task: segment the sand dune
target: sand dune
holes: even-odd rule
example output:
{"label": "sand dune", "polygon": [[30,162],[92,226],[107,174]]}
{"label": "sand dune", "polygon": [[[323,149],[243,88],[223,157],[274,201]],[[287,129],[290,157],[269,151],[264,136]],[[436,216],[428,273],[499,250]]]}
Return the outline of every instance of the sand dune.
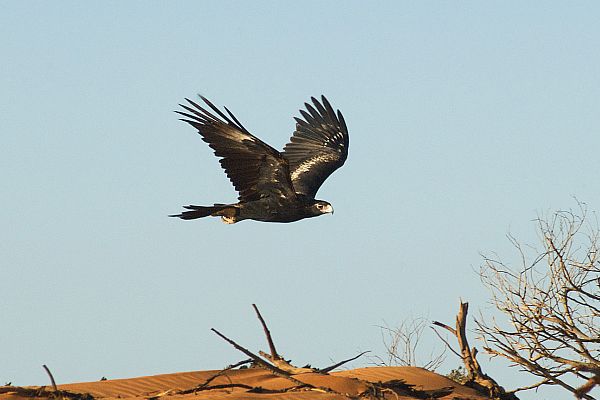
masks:
{"label": "sand dune", "polygon": [[[194,399],[224,399],[228,400],[255,399],[283,400],[328,399],[369,398],[368,393],[374,394],[377,386],[380,398],[403,400],[407,399],[428,398],[472,400],[486,399],[472,389],[460,385],[445,377],[423,369],[414,367],[370,367],[327,374],[309,373],[293,375],[294,379],[312,386],[301,388],[291,380],[276,376],[264,369],[253,368],[230,370],[210,382],[210,389],[193,391],[220,371],[209,371],[187,372],[133,378],[58,385],[59,390],[68,392],[73,398],[80,394],[88,394],[94,397],[107,400],[118,399],[152,399],[161,398],[165,400]],[[15,387],[0,387],[0,400],[27,400],[40,387],[28,387],[28,393]],[[37,398],[51,398],[52,387],[45,387],[44,392],[39,392]]]}

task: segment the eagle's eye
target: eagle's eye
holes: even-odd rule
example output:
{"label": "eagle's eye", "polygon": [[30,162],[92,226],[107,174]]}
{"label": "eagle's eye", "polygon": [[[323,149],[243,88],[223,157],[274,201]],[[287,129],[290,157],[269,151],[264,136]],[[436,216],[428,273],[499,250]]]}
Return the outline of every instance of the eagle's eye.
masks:
{"label": "eagle's eye", "polygon": [[322,213],[332,213],[333,211],[333,209],[331,205],[327,203],[316,203],[316,208]]}

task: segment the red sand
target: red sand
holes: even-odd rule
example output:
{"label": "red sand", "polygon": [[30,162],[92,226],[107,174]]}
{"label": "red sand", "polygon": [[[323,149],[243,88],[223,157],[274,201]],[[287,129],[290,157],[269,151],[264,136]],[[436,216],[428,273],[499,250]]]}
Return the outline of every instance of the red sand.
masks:
{"label": "red sand", "polygon": [[[447,394],[437,398],[445,400],[457,399],[464,400],[479,400],[487,398],[478,394],[474,390],[456,383],[445,377],[423,369],[414,367],[372,367],[331,373],[326,375],[314,373],[297,374],[293,376],[296,380],[313,385],[316,389],[297,389],[292,391],[275,393],[253,393],[241,387],[206,390],[185,394],[179,392],[195,388],[219,371],[184,372],[144,377],[58,385],[58,389],[81,394],[88,393],[95,398],[110,399],[146,399],[159,396],[165,400],[218,399],[234,400],[249,399],[289,400],[314,399],[347,399],[351,397],[365,396],[372,388],[371,383],[386,382],[401,380],[405,383],[414,385],[414,389],[426,391],[446,389]],[[230,370],[210,382],[210,386],[232,384],[241,384],[268,390],[280,390],[298,386],[290,380],[276,376],[265,370],[257,368]],[[0,387],[0,400],[25,400],[29,398],[8,387]],[[384,398],[402,400],[419,398],[407,391],[383,391]],[[52,391],[51,387],[45,386],[46,391]],[[48,398],[47,394],[39,398]]]}

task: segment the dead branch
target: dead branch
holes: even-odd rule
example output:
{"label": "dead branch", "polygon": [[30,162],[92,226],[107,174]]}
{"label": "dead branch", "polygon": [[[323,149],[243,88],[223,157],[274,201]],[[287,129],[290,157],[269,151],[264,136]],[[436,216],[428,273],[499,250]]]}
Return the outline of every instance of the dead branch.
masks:
{"label": "dead branch", "polygon": [[211,330],[238,350],[250,357],[256,364],[264,368],[269,370],[275,374],[280,376],[284,376],[288,377],[289,373],[265,361],[260,357],[247,349],[241,346],[221,333],[217,330],[211,327]]}
{"label": "dead branch", "polygon": [[263,318],[256,304],[252,304],[252,305],[263,328],[269,347],[271,353],[271,357],[274,359],[281,359],[281,358],[277,352],[271,336],[271,334],[268,328],[266,323]]}
{"label": "dead branch", "polygon": [[574,393],[575,395],[578,399],[585,398],[588,394],[596,385],[600,385],[600,375],[594,375],[583,385],[576,389]]}
{"label": "dead branch", "polygon": [[[193,388],[179,391],[175,393],[181,395],[195,393],[201,391],[205,391],[229,388],[241,388],[246,389],[250,392],[255,393],[281,393],[309,387],[311,385],[303,384],[280,390],[270,390],[259,387],[256,387],[244,384],[231,382],[227,384],[221,384],[209,385],[212,381],[221,376],[226,376],[226,372],[243,365],[256,361],[251,358],[228,366],[210,377],[204,382]],[[146,400],[155,400],[158,396],[153,397]]]}
{"label": "dead branch", "polygon": [[[443,387],[438,389],[426,390],[417,389],[416,385],[409,384],[400,379],[395,379],[384,382],[372,383],[368,385],[368,390],[360,394],[360,398],[386,399],[385,393],[392,393],[396,399],[400,398],[399,396],[421,399],[425,399],[430,400],[446,396],[450,394],[454,391],[454,387]],[[456,400],[460,400],[457,396],[452,398]]]}
{"label": "dead branch", "polygon": [[[448,349],[458,357],[462,359],[462,357],[459,353],[455,351],[445,338],[443,338],[437,330],[433,327],[431,327],[432,329],[441,341],[445,344]],[[437,321],[435,321],[431,322],[435,325],[442,327],[448,330],[454,335],[456,336],[456,331],[452,328],[444,324]]]}
{"label": "dead branch", "polygon": [[297,374],[312,372],[316,372],[316,370],[312,368],[306,367],[296,367],[286,360],[281,357],[276,358],[271,355],[266,353],[262,351],[258,351],[260,355],[268,360],[274,365],[282,370],[287,372],[292,375]]}
{"label": "dead branch", "polygon": [[172,394],[174,391],[173,389],[169,389],[160,392],[157,394],[147,397],[146,396],[146,400],[156,400],[161,398],[162,397]]}
{"label": "dead branch", "polygon": [[433,321],[434,325],[444,328],[453,334],[457,339],[460,351],[460,356],[467,372],[468,379],[463,385],[471,387],[488,396],[503,400],[519,400],[513,393],[509,393],[492,378],[483,372],[479,363],[476,358],[478,349],[469,347],[466,331],[466,321],[468,310],[468,303],[460,302],[459,312],[456,317],[456,328],[454,329],[447,325],[437,321]]}
{"label": "dead branch", "polygon": [[433,321],[432,323],[437,326],[441,327],[447,330],[455,336],[457,336],[457,333],[455,329],[443,323],[437,321]]}
{"label": "dead branch", "polygon": [[54,398],[76,400],[93,400],[94,398],[90,393],[77,393],[64,390],[56,390],[48,391],[44,386],[37,388],[30,388],[14,386],[6,386],[4,387],[0,387],[0,394],[11,394],[13,393],[24,397],[39,398]]}
{"label": "dead branch", "polygon": [[9,393],[14,393],[21,396],[28,397],[37,398],[41,397],[46,398],[51,398],[75,400],[93,400],[94,398],[90,393],[79,393],[58,389],[54,378],[51,372],[47,366],[43,364],[43,367],[50,379],[52,387],[52,391],[48,391],[45,386],[37,388],[14,387],[10,386],[0,387],[0,394]]}
{"label": "dead branch", "polygon": [[249,363],[253,361],[253,359],[247,359],[228,366],[217,373],[208,378],[205,382],[197,386],[193,389],[191,389],[189,393],[193,393],[196,389],[202,389],[208,386],[211,381],[212,383],[212,381],[220,376],[224,375],[226,372],[230,370]]}
{"label": "dead branch", "polygon": [[51,381],[52,386],[54,391],[58,391],[58,389],[54,378],[51,372],[48,367],[44,364],[43,367],[46,372],[48,375]]}
{"label": "dead branch", "polygon": [[[265,333],[271,354],[260,351],[260,356],[243,347],[214,328],[210,329],[217,335],[250,358],[222,370],[207,379],[203,384],[191,389],[179,392],[179,394],[193,393],[200,390],[204,391],[221,388],[244,388],[251,392],[274,393],[298,390],[309,390],[335,394],[346,397],[351,397],[350,395],[338,392],[330,387],[317,386],[303,382],[299,379],[303,373],[317,373],[326,374],[335,369],[366,354],[368,351],[362,352],[356,356],[344,360],[322,369],[307,368],[297,368],[283,358],[276,350],[268,327],[257,306],[253,304],[253,307]],[[279,391],[266,391],[259,387],[253,387],[235,383],[210,385],[218,376],[226,376],[226,371],[248,362],[254,362],[258,367],[263,368],[275,375],[291,381],[295,386]],[[417,390],[399,382],[368,383],[369,388],[365,393],[360,393],[357,397],[363,397],[373,394],[379,395],[385,392],[393,392],[396,396],[406,389],[419,398],[435,398],[447,392],[446,387],[441,391],[426,392]]]}
{"label": "dead branch", "polygon": [[[206,391],[218,389],[231,388],[241,388],[249,390],[256,388],[247,384],[235,383],[220,384],[212,385],[208,385],[208,382],[205,382],[205,384],[199,385],[191,389],[182,390],[175,393],[178,395],[190,394],[202,391]],[[217,377],[218,376],[214,376],[213,379]]]}
{"label": "dead branch", "polygon": [[298,386],[305,386],[311,388],[318,388],[332,393],[341,394],[331,389],[323,387],[317,387],[313,385],[303,382],[295,378],[288,372],[279,368],[278,367],[267,362],[258,356],[241,346],[231,339],[230,339],[212,327],[211,330],[226,341],[232,345],[238,350],[250,357],[255,361],[258,366],[268,370],[275,375],[289,380]]}
{"label": "dead branch", "polygon": [[[239,383],[229,383],[225,384],[219,384],[197,388],[179,391],[174,393],[178,395],[188,394],[205,391],[224,389],[230,389],[237,388],[246,389],[246,393],[263,393],[267,394],[284,393],[296,391],[305,389],[308,390],[317,390],[317,388],[312,388],[305,384],[281,389],[268,389],[258,386],[253,386],[245,384]],[[148,400],[156,400],[159,396],[155,396],[147,399]]]}
{"label": "dead branch", "polygon": [[258,308],[255,304],[252,304],[258,318],[263,328],[269,347],[271,354],[259,351],[260,356],[261,356],[268,360],[274,365],[278,368],[291,374],[296,374],[310,372],[314,372],[315,370],[311,368],[300,368],[296,367],[279,355],[276,350],[270,331]]}
{"label": "dead branch", "polygon": [[370,351],[364,351],[362,352],[356,356],[339,362],[328,367],[321,369],[315,371],[321,373],[325,374],[347,363],[357,359]]}
{"label": "dead branch", "polygon": [[[269,330],[265,321],[260,313],[257,306],[253,304],[254,309],[266,335],[271,354],[267,354],[261,351],[259,352],[260,356],[253,353],[249,350],[240,345],[217,330],[213,328],[210,329],[220,337],[229,343],[235,348],[248,356],[257,366],[265,369],[277,376],[287,379],[295,384],[294,388],[301,388],[309,390],[313,390],[347,396],[328,387],[322,387],[303,382],[293,376],[305,373],[326,373],[346,363],[356,359],[366,353],[366,351],[356,356],[320,370],[312,368],[299,368],[292,365],[277,353]],[[224,371],[221,371],[214,376],[209,378],[204,384],[197,387],[195,389],[207,390],[214,387],[208,384],[218,376],[222,375]],[[269,362],[265,361],[266,358]]]}

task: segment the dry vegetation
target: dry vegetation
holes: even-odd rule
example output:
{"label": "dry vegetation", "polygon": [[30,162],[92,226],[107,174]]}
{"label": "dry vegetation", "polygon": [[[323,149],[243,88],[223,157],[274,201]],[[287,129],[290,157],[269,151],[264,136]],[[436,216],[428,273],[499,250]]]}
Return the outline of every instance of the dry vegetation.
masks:
{"label": "dry vegetation", "polygon": [[[541,248],[523,245],[509,234],[509,239],[518,252],[520,263],[516,266],[511,266],[494,257],[485,256],[480,273],[483,282],[490,291],[492,304],[503,318],[480,318],[475,320],[476,330],[483,342],[485,352],[494,357],[502,357],[539,379],[530,385],[507,391],[482,370],[477,358],[478,349],[469,347],[466,331],[468,304],[461,302],[455,328],[434,320],[433,325],[447,330],[457,339],[459,350],[455,351],[445,337],[436,332],[449,349],[460,358],[464,366],[454,370],[447,376],[493,398],[515,400],[517,392],[534,389],[547,385],[560,386],[580,398],[591,400],[595,399],[590,393],[595,386],[600,385],[600,261],[598,249],[600,231],[596,218],[591,219],[584,204],[578,203],[577,211],[559,211],[546,218],[536,219],[538,233],[542,243]],[[417,348],[426,325],[424,318],[404,322],[396,328],[380,327],[387,354],[385,358],[378,357],[379,365],[417,365]],[[445,358],[441,354],[420,365],[434,371]]]}
{"label": "dry vegetation", "polygon": [[519,266],[510,266],[496,258],[485,257],[485,263],[481,270],[482,280],[491,291],[493,304],[506,317],[502,320],[480,318],[477,322],[478,331],[486,343],[485,351],[492,355],[505,358],[540,379],[530,386],[516,390],[535,388],[544,385],[557,385],[573,393],[577,398],[594,399],[589,393],[594,386],[600,383],[600,264],[598,249],[599,230],[596,219],[591,221],[585,206],[580,204],[577,212],[561,211],[554,213],[551,217],[537,219],[538,230],[543,246],[539,249],[524,246],[511,236],[510,240],[518,252],[520,260]]}
{"label": "dry vegetation", "polygon": [[445,347],[439,352],[432,350],[427,356],[423,358],[423,351],[420,346],[424,331],[429,325],[429,320],[422,318],[406,319],[398,327],[391,327],[387,325],[379,326],[386,353],[385,357],[377,356],[373,357],[376,365],[385,366],[412,366],[421,367],[434,372],[445,361]]}

